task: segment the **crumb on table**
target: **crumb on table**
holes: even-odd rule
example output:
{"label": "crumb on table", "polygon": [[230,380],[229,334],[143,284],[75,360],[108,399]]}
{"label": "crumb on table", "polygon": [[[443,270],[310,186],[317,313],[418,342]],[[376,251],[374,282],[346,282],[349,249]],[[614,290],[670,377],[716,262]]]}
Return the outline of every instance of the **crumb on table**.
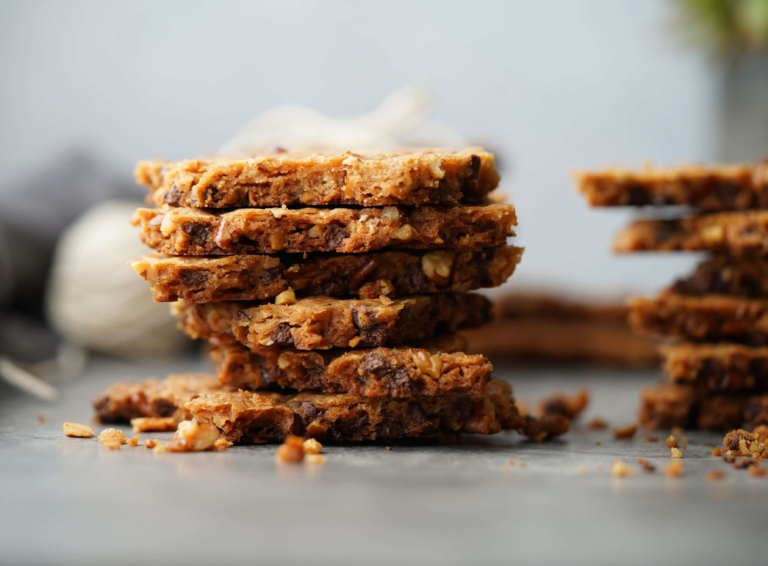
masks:
{"label": "crumb on table", "polygon": [[671,451],[671,457],[674,458],[680,458],[684,457],[680,449],[674,447],[670,449]]}
{"label": "crumb on table", "polygon": [[678,447],[678,443],[676,439],[673,435],[670,435],[665,441],[667,447],[670,448],[676,448]]}
{"label": "crumb on table", "polygon": [[309,438],[303,441],[303,449],[306,454],[311,454],[313,455],[318,454],[322,451],[323,447],[320,442],[313,438]]}
{"label": "crumb on table", "polygon": [[623,460],[617,459],[612,463],[611,468],[611,475],[615,477],[625,477],[634,475],[635,472],[633,468],[626,464]]}
{"label": "crumb on table", "polygon": [[719,470],[709,470],[705,475],[705,480],[710,481],[718,481],[723,479],[725,474]]}
{"label": "crumb on table", "polygon": [[664,472],[666,476],[676,478],[681,476],[684,468],[684,461],[676,460],[669,463]]}
{"label": "crumb on table", "polygon": [[587,426],[588,430],[603,430],[608,428],[608,423],[600,417],[595,417],[590,420]]}
{"label": "crumb on table", "polygon": [[90,438],[94,436],[94,429],[90,426],[77,423],[67,422],[63,422],[63,432],[67,437],[82,438]]}
{"label": "crumb on table", "polygon": [[637,426],[635,424],[631,424],[620,427],[614,428],[612,432],[613,437],[619,439],[627,439],[632,438],[635,434],[637,430]]}
{"label": "crumb on table", "polygon": [[119,450],[121,446],[127,442],[127,439],[122,431],[112,428],[104,429],[99,435],[97,440],[111,450]]}
{"label": "crumb on table", "polygon": [[304,457],[304,442],[302,438],[292,435],[288,435],[283,444],[278,447],[276,454],[277,461],[281,463],[298,463],[303,461]]}
{"label": "crumb on table", "polygon": [[652,473],[656,471],[656,466],[655,466],[646,460],[642,458],[638,459],[638,464],[644,472],[648,473]]}

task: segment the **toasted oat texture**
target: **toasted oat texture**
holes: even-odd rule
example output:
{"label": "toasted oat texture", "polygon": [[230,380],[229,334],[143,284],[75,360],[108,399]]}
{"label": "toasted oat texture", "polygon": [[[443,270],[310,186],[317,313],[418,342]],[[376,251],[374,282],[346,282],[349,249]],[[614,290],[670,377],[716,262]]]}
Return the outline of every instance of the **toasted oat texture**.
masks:
{"label": "toasted oat texture", "polygon": [[572,361],[624,366],[646,366],[655,364],[658,359],[655,346],[651,340],[632,333],[627,322],[627,306],[619,302],[593,303],[583,302],[547,294],[525,293],[516,293],[501,298],[494,302],[496,320],[489,325],[465,333],[470,345],[468,351],[486,355],[493,361],[505,361],[528,360],[561,362]]}
{"label": "toasted oat texture", "polygon": [[703,166],[690,165],[673,168],[660,168],[648,167],[639,170],[613,169],[590,172],[579,172],[575,174],[578,189],[592,206],[688,205],[704,210],[741,210],[759,208],[768,208],[768,160],[753,165]]}
{"label": "toasted oat texture", "polygon": [[698,389],[704,389],[714,392],[744,392],[768,390],[768,347],[752,347],[736,344],[721,343],[717,344],[703,344],[682,343],[660,347],[664,360],[664,369],[670,381],[675,383],[692,385]]}
{"label": "toasted oat texture", "polygon": [[448,291],[465,291],[501,285],[510,277],[521,258],[524,249],[510,246],[458,250],[439,250],[414,252],[398,251],[340,255],[320,254],[305,259],[295,256],[237,255],[213,258],[205,257],[169,257],[156,255],[140,258],[131,263],[133,269],[150,283],[154,300],[160,302],[183,300],[194,303],[240,300],[261,300],[270,299],[291,288],[298,297],[317,295],[332,296],[359,296],[363,298],[378,298],[382,293],[390,297]]}
{"label": "toasted oat texture", "polygon": [[716,294],[737,296],[749,298],[768,298],[768,261],[761,258],[737,258],[723,255],[713,257],[699,264],[693,273],[676,281],[671,287],[671,291],[683,295],[701,295]]}
{"label": "toasted oat texture", "polygon": [[172,375],[162,380],[151,378],[141,382],[122,382],[112,385],[94,400],[93,404],[98,420],[103,423],[111,423],[128,422],[133,419],[142,417],[165,418],[175,418],[178,422],[188,417],[181,407],[192,396],[203,392],[222,389],[216,376],[197,374],[185,374],[183,375]]}
{"label": "toasted oat texture", "polygon": [[768,211],[751,211],[738,213],[724,213],[704,215],[668,220],[642,220],[633,223],[617,236],[614,242],[614,251],[619,252],[652,251],[677,251],[681,250],[722,252],[734,256],[751,256],[768,254]]}
{"label": "toasted oat texture", "polygon": [[233,338],[252,349],[274,345],[305,350],[324,350],[333,348],[390,346],[430,338],[440,332],[452,332],[459,329],[477,327],[489,321],[491,316],[490,301],[481,295],[465,293],[445,293],[399,299],[336,299],[325,297],[312,297],[301,299],[293,304],[269,304],[254,306],[248,303],[215,303],[191,304],[180,301],[173,305],[173,311],[179,319],[179,327],[191,337],[211,340],[215,343],[224,344],[231,342]]}
{"label": "toasted oat texture", "polygon": [[280,387],[302,391],[313,390],[329,393],[347,393],[368,397],[409,397],[417,395],[430,396],[448,394],[481,394],[490,379],[492,366],[484,356],[464,354],[460,351],[462,339],[450,334],[438,346],[444,347],[430,350],[419,348],[376,348],[368,350],[338,350],[309,352],[290,349],[281,349],[275,346],[260,348],[252,351],[238,344],[213,348],[212,355],[222,384],[241,389],[258,389],[274,384]]}
{"label": "toasted oat texture", "polygon": [[506,244],[506,237],[515,235],[511,227],[517,224],[514,206],[492,203],[486,206],[461,206],[453,208],[439,208],[428,206],[416,208],[397,207],[369,208],[238,209],[219,213],[190,208],[138,209],[131,223],[141,227],[141,240],[155,250],[170,255],[223,255],[290,252],[294,253],[315,252],[357,253],[391,247],[418,249],[490,247]]}
{"label": "toasted oat texture", "polygon": [[198,422],[215,424],[231,442],[262,442],[280,441],[290,434],[338,442],[411,438],[451,438],[462,432],[481,434],[492,434],[504,429],[523,429],[523,423],[512,400],[510,386],[495,379],[488,384],[485,394],[472,396],[462,395],[418,396],[404,399],[385,397],[370,398],[347,394],[329,394],[301,393],[294,395],[284,395],[242,391],[204,394],[187,403],[186,408]]}
{"label": "toasted oat texture", "polygon": [[768,424],[768,395],[701,395],[693,387],[670,384],[662,384],[655,387],[644,389],[641,396],[640,422],[646,426],[656,428],[699,428],[709,430],[726,430],[744,426],[748,428]]}
{"label": "toasted oat texture", "polygon": [[731,341],[760,345],[768,343],[768,301],[745,299],[720,295],[696,296],[691,297],[665,292],[654,298],[633,298],[630,302],[630,324],[636,331],[653,335],[688,339],[692,341]]}
{"label": "toasted oat texture", "polygon": [[479,201],[498,186],[499,179],[492,154],[480,148],[471,148],[458,152],[424,150],[383,154],[361,155],[349,152],[331,155],[286,152],[252,157],[218,157],[175,162],[158,160],[138,162],[135,172],[137,181],[150,189],[149,201],[159,205],[187,206],[201,208],[224,208],[311,205],[360,205],[365,206],[447,204]]}

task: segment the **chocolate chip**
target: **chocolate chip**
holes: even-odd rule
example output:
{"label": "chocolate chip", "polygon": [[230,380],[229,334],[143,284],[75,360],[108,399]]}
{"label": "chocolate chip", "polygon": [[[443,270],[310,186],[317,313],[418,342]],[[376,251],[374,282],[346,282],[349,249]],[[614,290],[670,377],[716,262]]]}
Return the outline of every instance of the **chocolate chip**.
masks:
{"label": "chocolate chip", "polygon": [[202,271],[185,269],[179,272],[179,277],[182,283],[187,286],[195,286],[199,285],[203,283],[208,280],[208,275]]}
{"label": "chocolate chip", "polygon": [[345,229],[340,223],[332,222],[325,228],[324,235],[324,250],[333,251],[340,248],[346,236]]}
{"label": "chocolate chip", "polygon": [[[401,438],[403,435],[403,428],[401,423],[396,420],[386,419],[379,424],[376,429],[377,436],[383,438]],[[390,450],[392,448],[386,447]]]}
{"label": "chocolate chip", "polygon": [[170,205],[174,206],[178,206],[180,202],[180,194],[178,190],[175,185],[163,196],[164,202]]}
{"label": "chocolate chip", "polygon": [[631,185],[627,190],[628,194],[627,205],[636,206],[643,206],[651,204],[651,200],[648,192],[643,185]]}
{"label": "chocolate chip", "polygon": [[470,398],[465,396],[461,396],[453,403],[450,410],[452,419],[454,423],[462,423],[470,417],[472,412],[473,404]]}
{"label": "chocolate chip", "polygon": [[378,354],[370,352],[364,356],[359,365],[359,368],[365,373],[380,376],[384,374],[391,369],[391,364],[384,358]]}
{"label": "chocolate chip", "polygon": [[174,415],[177,409],[176,405],[172,402],[166,399],[157,399],[154,403],[154,409],[158,416],[165,418],[166,417],[170,417]]}
{"label": "chocolate chip", "polygon": [[210,229],[208,226],[194,222],[188,222],[183,225],[183,230],[191,239],[194,244],[202,246],[205,245],[210,235]]}
{"label": "chocolate chip", "polygon": [[680,224],[678,220],[665,220],[657,222],[654,226],[654,237],[658,242],[662,244],[676,236],[678,232]]}
{"label": "chocolate chip", "polygon": [[476,155],[472,155],[470,159],[470,179],[474,180],[478,178],[480,170],[481,164],[481,158]]}
{"label": "chocolate chip", "polygon": [[425,413],[420,405],[415,402],[413,402],[408,405],[407,412],[407,417],[409,422],[421,425],[427,422],[427,418]]}
{"label": "chocolate chip", "polygon": [[281,346],[289,346],[294,344],[294,341],[290,324],[286,322],[282,322],[277,325],[271,333],[270,336],[274,343]]}
{"label": "chocolate chip", "polygon": [[377,257],[373,256],[356,270],[352,276],[349,283],[349,288],[352,290],[358,289],[363,283],[367,279],[376,271],[379,265],[379,261]]}

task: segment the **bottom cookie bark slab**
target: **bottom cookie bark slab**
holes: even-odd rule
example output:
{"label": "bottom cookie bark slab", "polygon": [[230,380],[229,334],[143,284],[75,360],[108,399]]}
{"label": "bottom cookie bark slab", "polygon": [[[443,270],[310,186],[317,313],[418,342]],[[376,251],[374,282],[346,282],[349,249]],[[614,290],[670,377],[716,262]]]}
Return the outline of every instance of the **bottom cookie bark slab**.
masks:
{"label": "bottom cookie bark slab", "polygon": [[708,430],[725,430],[743,427],[750,428],[763,424],[768,424],[768,395],[718,395],[704,394],[692,387],[669,384],[662,384],[642,390],[641,405],[639,416],[640,423],[649,428],[698,428]]}
{"label": "bottom cookie bark slab", "polygon": [[753,347],[730,343],[710,344],[681,343],[660,348],[664,363],[664,368],[670,381],[682,385],[691,385],[697,388],[715,392],[756,392],[768,390],[768,347]]}
{"label": "bottom cookie bark slab", "polygon": [[96,400],[95,405],[100,418],[115,421],[142,416],[163,416],[170,412],[169,406],[158,412],[158,401],[168,402],[174,399],[184,404],[176,407],[172,414],[217,426],[229,441],[245,443],[281,442],[288,433],[339,442],[354,442],[370,440],[391,440],[411,438],[435,439],[454,438],[460,433],[491,434],[504,430],[516,430],[539,440],[560,435],[568,430],[568,422],[564,419],[536,419],[520,416],[514,403],[510,386],[503,381],[491,380],[482,395],[463,395],[417,396],[409,398],[371,398],[346,394],[251,392],[209,388],[217,379],[213,376],[189,375],[171,376],[164,381],[150,380],[133,384],[115,384]]}
{"label": "bottom cookie bark slab", "polygon": [[423,348],[379,348],[364,350],[301,351],[293,349],[283,349],[273,346],[250,350],[236,343],[213,348],[211,352],[221,383],[234,388],[257,389],[272,385],[300,391],[313,390],[329,393],[347,393],[369,397],[410,397],[415,395],[470,394],[481,394],[490,379],[492,366],[484,356],[464,354],[466,342],[456,334],[423,343]]}

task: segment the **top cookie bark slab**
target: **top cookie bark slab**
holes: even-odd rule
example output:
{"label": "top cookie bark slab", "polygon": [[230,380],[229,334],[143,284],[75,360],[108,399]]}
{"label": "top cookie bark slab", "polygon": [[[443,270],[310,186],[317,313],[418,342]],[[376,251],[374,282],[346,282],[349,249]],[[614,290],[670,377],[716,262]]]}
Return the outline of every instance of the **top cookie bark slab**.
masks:
{"label": "top cookie bark slab", "polygon": [[752,165],[711,166],[706,167],[692,165],[675,168],[647,168],[638,170],[608,169],[599,171],[575,173],[577,188],[586,198],[590,205],[600,207],[611,206],[685,205],[704,210],[742,210],[768,207],[768,160]]}
{"label": "top cookie bark slab", "polygon": [[176,162],[157,160],[139,162],[135,171],[136,180],[150,190],[149,201],[155,204],[217,209],[247,207],[350,205],[372,206],[477,203],[498,186],[499,179],[492,154],[480,148],[470,148],[459,152],[419,151],[362,155],[349,152],[338,154],[280,153],[253,157],[217,157]]}

